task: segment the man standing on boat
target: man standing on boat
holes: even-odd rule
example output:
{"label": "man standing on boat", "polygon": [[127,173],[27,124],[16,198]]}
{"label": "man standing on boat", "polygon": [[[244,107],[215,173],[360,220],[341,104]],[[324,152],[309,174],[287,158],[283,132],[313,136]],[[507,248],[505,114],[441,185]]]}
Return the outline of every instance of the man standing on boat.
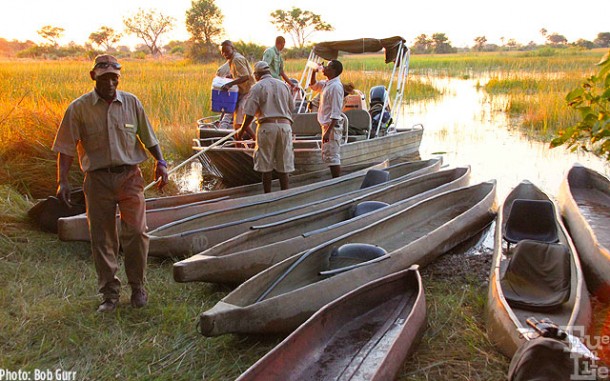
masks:
{"label": "man standing on boat", "polygon": [[271,76],[276,79],[283,79],[290,88],[293,89],[294,85],[284,71],[284,60],[281,55],[281,51],[285,48],[285,38],[282,36],[278,36],[275,41],[275,45],[265,50],[263,56],[262,61],[269,63],[270,72]]}
{"label": "man standing on boat", "polygon": [[[155,178],[160,179],[159,188],[163,187],[168,181],[167,164],[164,160],[159,144],[141,103],[134,95],[117,90],[122,67],[114,56],[108,55],[96,56],[90,76],[95,82],[95,89],[70,103],[59,128],[52,148],[58,155],[58,182],[57,197],[70,207],[69,171],[74,158],[78,153],[81,169],[85,172],[84,189],[92,252],[98,279],[99,292],[103,295],[103,302],[98,306],[97,312],[112,312],[118,306],[121,283],[116,275],[118,268],[119,242],[124,253],[125,271],[132,291],[131,300],[132,307],[139,308],[147,304],[148,296],[144,287],[149,241],[146,231],[144,180],[138,165],[147,159],[146,148],[156,160]],[[117,234],[116,217],[117,205],[120,213],[120,235]]]}
{"label": "man standing on boat", "polygon": [[[272,175],[274,169],[278,175],[281,190],[289,189],[289,173],[294,171],[294,158],[292,142],[292,111],[294,107],[294,102],[289,87],[281,81],[272,77],[269,64],[265,61],[260,61],[255,64],[254,76],[258,82],[252,87],[244,106],[245,119],[235,138],[239,140],[245,132],[255,137],[256,145],[254,153],[254,170],[262,173],[263,188],[265,193],[271,193]],[[250,125],[255,116],[257,117],[258,127],[255,134],[251,129]]]}
{"label": "man standing on boat", "polygon": [[227,91],[234,85],[238,85],[238,98],[237,103],[233,117],[233,125],[235,130],[240,128],[244,119],[244,113],[243,109],[245,101],[251,89],[255,82],[249,62],[245,57],[236,51],[234,46],[231,41],[225,40],[221,45],[221,54],[228,61],[231,75],[234,80],[222,86],[221,91]]}
{"label": "man standing on boat", "polygon": [[324,163],[328,164],[333,177],[339,177],[341,172],[340,161],[340,147],[343,129],[343,122],[342,113],[344,94],[343,86],[340,80],[340,75],[343,69],[341,61],[336,60],[331,60],[327,65],[323,67],[323,73],[329,80],[316,81],[316,70],[312,71],[310,86],[314,91],[321,92],[320,99],[320,103],[317,112],[317,118],[322,130],[322,158]]}

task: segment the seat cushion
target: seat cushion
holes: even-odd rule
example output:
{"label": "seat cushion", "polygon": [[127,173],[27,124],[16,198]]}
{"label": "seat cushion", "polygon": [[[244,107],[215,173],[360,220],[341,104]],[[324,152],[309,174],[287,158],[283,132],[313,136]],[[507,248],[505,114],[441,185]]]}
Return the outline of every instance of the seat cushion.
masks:
{"label": "seat cushion", "polygon": [[528,239],[550,243],[554,243],[558,241],[558,236],[553,203],[547,200],[514,199],[505,224],[504,238],[509,242],[516,243],[524,239]]}
{"label": "seat cushion", "polygon": [[523,240],[516,245],[512,259],[508,266],[501,282],[501,286],[505,297],[510,306],[535,311],[546,311],[555,309],[568,300],[570,296],[571,274],[569,249],[565,245],[544,243],[530,240]]}
{"label": "seat cushion", "polygon": [[384,202],[378,201],[364,201],[357,204],[353,209],[352,214],[352,218],[360,216],[377,210],[388,206],[389,204]]}

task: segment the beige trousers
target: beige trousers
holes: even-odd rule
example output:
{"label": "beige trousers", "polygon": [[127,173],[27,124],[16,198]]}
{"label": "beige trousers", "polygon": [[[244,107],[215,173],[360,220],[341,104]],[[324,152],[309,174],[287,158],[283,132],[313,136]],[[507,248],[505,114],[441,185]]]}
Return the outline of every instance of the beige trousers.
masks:
{"label": "beige trousers", "polygon": [[[136,166],[121,173],[113,173],[101,171],[86,172],[84,183],[84,188],[91,241],[92,254],[98,278],[99,292],[106,298],[119,298],[121,282],[116,275],[118,269],[118,263],[119,243],[124,254],[125,271],[127,276],[129,285],[134,289],[142,288],[144,283],[149,243],[149,239],[146,233],[145,203],[143,190],[144,182],[140,169]],[[120,213],[120,235],[118,234],[116,217],[117,205]]]}

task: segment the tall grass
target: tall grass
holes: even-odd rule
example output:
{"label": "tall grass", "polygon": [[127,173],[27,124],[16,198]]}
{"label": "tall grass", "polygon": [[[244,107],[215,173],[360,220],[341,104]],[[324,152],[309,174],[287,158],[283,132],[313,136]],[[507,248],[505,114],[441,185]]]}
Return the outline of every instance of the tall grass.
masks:
{"label": "tall grass", "polygon": [[522,74],[510,74],[504,77],[492,77],[483,88],[491,95],[504,95],[508,97],[508,102],[505,110],[518,125],[529,133],[543,140],[550,140],[557,132],[577,123],[578,115],[566,105],[565,96],[568,92],[578,86],[584,77],[582,69],[563,73],[559,75],[541,75],[528,77]]}
{"label": "tall grass", "polygon": [[[90,61],[5,61],[0,63],[0,121],[0,182],[9,184],[22,193],[38,198],[47,196],[55,192],[55,156],[50,149],[58,126],[65,110],[72,100],[92,89],[93,83],[89,77]],[[141,100],[155,129],[166,157],[170,162],[179,163],[191,155],[192,140],[196,135],[195,127],[197,119],[210,114],[210,92],[211,82],[219,63],[193,64],[183,61],[163,61],[124,61],[119,89],[133,93]],[[387,84],[388,69],[382,72],[375,71],[373,66],[365,72],[359,69],[370,65],[365,62],[351,64],[346,68],[344,81],[353,83],[366,93],[371,86]],[[407,90],[407,99],[423,99],[438,95],[430,85],[412,81]],[[303,60],[292,60],[287,63],[287,71],[290,76],[300,78],[304,64]],[[81,184],[82,177],[75,164],[71,174],[73,184]],[[152,177],[152,159],[143,164],[143,170],[147,177]],[[381,56],[372,61],[382,61]]]}

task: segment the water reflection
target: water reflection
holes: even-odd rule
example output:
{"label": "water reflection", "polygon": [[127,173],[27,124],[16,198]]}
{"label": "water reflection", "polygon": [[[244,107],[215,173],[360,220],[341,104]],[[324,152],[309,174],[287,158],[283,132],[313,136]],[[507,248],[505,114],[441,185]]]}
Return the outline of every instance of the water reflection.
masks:
{"label": "water reflection", "polygon": [[[444,94],[435,101],[415,102],[404,106],[403,119],[399,124],[405,126],[421,122],[425,128],[420,150],[422,158],[438,156],[441,152],[445,163],[453,166],[472,165],[472,183],[494,179],[498,180],[498,200],[502,200],[521,180],[527,179],[533,182],[551,195],[556,193],[565,173],[574,163],[578,162],[607,175],[610,173],[610,168],[602,159],[580,153],[572,153],[562,148],[550,149],[546,143],[531,140],[517,130],[511,128],[505,111],[507,100],[505,96],[490,97],[482,88],[490,77],[481,77],[468,79],[428,76],[419,79],[429,82]],[[182,193],[200,191],[203,182],[201,166],[197,161],[190,164],[190,170],[182,171],[172,178]]]}
{"label": "water reflection", "polygon": [[464,165],[472,165],[472,183],[495,178],[498,182],[498,199],[502,200],[516,184],[525,178],[533,182],[551,195],[556,193],[565,173],[574,163],[578,162],[608,175],[610,168],[603,160],[590,155],[571,153],[562,147],[553,149],[548,148],[548,144],[531,140],[524,136],[517,130],[511,128],[506,114],[502,111],[507,101],[505,97],[499,96],[489,97],[483,89],[477,89],[477,84],[484,85],[487,78],[470,79],[450,78],[429,78],[433,85],[443,91],[444,96],[433,102],[418,102],[405,105],[403,126],[423,122],[425,129],[420,151],[422,158],[432,157],[441,151],[445,163],[453,166]]}

